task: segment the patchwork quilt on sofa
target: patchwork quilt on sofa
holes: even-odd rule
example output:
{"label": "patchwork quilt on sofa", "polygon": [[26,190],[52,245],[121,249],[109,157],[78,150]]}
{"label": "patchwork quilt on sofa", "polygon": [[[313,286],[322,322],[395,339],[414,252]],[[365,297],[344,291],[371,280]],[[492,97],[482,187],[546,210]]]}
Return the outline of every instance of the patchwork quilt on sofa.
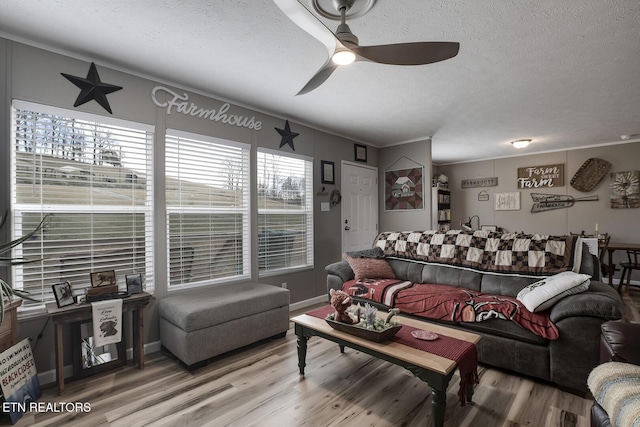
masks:
{"label": "patchwork quilt on sofa", "polygon": [[402,232],[384,232],[379,234],[374,242],[374,246],[380,247],[386,256],[415,260],[432,263],[440,263],[482,271],[531,275],[550,275],[566,271],[579,271],[582,245],[577,245],[577,236],[553,236],[537,234],[507,233],[497,233],[478,230],[469,232],[458,230],[443,232],[430,230],[428,231]]}

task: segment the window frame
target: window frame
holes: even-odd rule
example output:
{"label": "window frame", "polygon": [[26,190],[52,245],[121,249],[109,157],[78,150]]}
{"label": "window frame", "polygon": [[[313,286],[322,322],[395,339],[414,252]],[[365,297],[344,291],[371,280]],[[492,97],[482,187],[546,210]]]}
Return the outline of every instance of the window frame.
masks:
{"label": "window frame", "polygon": [[[154,170],[153,157],[155,129],[152,125],[106,116],[14,99],[11,106],[11,134],[9,141],[11,179],[9,191],[10,192],[11,240],[31,230],[22,230],[22,214],[36,214],[45,215],[49,213],[66,214],[144,213],[145,291],[152,294],[155,290],[155,270],[153,218],[154,197],[155,193],[153,183]],[[16,168],[17,164],[17,118],[18,110],[26,110],[41,115],[49,115],[63,117],[67,119],[90,122],[99,126],[131,129],[144,134],[144,162],[146,169],[145,204],[140,206],[122,205],[115,206],[95,204],[17,203],[18,187]],[[47,298],[40,304],[23,304],[19,309],[19,318],[28,318],[44,311],[46,304],[56,302],[52,292],[48,292],[55,283],[46,282],[41,284],[42,296]],[[19,289],[24,289],[24,265],[11,266],[11,285]],[[71,284],[74,294],[78,295],[78,291],[91,287],[88,273],[85,282]],[[20,257],[23,252],[22,245],[13,249],[13,257]],[[124,286],[124,276],[119,286]]]}
{"label": "window frame", "polygon": [[[314,252],[314,221],[313,198],[313,176],[314,162],[312,157],[302,155],[294,153],[289,153],[262,147],[258,147],[256,158],[256,174],[259,173],[260,154],[265,154],[305,161],[305,169],[304,173],[305,181],[305,203],[303,209],[273,209],[263,208],[257,202],[256,217],[256,222],[259,228],[261,216],[278,214],[287,215],[305,215],[305,227],[306,237],[305,248],[306,262],[300,265],[288,266],[277,268],[260,269],[260,241],[257,246],[256,260],[258,264],[258,277],[261,278],[306,270],[310,270],[314,268],[315,255]],[[259,193],[258,189],[259,181],[260,180],[256,179],[256,193]]]}
{"label": "window frame", "polygon": [[[245,281],[251,279],[251,244],[252,240],[251,233],[252,207],[250,195],[251,183],[251,176],[249,172],[251,163],[251,145],[236,141],[190,132],[168,128],[165,134],[164,142],[165,146],[163,163],[165,200],[164,201],[164,215],[166,234],[166,256],[167,292],[170,293],[190,289]],[[243,150],[246,162],[246,179],[245,188],[242,194],[243,208],[231,208],[219,207],[215,208],[183,207],[170,206],[166,197],[167,189],[167,151],[168,137],[188,139],[195,142],[218,144],[236,148]],[[189,283],[170,284],[171,266],[171,250],[170,215],[185,213],[220,214],[236,213],[244,217],[245,224],[241,227],[243,246],[242,274],[202,280]]]}

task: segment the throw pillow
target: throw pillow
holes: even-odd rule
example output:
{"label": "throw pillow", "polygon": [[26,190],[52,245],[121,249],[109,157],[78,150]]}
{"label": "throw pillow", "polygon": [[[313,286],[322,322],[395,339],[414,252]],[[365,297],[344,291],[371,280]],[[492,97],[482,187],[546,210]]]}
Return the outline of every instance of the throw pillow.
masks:
{"label": "throw pillow", "polygon": [[355,251],[346,252],[347,255],[353,258],[384,258],[384,253],[382,249],[376,246],[374,248]]}
{"label": "throw pillow", "polygon": [[365,258],[354,258],[344,253],[343,259],[347,261],[354,272],[356,280],[369,278],[382,279],[386,278],[391,279],[395,278],[393,271],[388,263],[385,259]]}
{"label": "throw pillow", "polygon": [[586,291],[589,286],[591,276],[584,274],[580,274],[569,271],[566,271],[543,279],[527,286],[518,293],[517,298],[530,312],[537,312],[547,310],[564,297]]}

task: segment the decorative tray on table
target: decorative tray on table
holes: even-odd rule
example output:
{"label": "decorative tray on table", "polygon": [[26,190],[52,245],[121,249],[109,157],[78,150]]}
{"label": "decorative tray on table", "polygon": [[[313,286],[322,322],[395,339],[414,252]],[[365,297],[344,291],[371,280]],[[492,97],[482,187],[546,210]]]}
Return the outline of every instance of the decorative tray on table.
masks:
{"label": "decorative tray on table", "polygon": [[392,313],[390,313],[386,320],[376,318],[371,327],[367,327],[364,320],[356,324],[350,324],[339,322],[334,320],[334,314],[329,315],[324,319],[332,328],[373,342],[380,342],[389,340],[395,336],[398,331],[402,328],[402,325],[391,321],[391,317],[397,313],[397,310]]}
{"label": "decorative tray on table", "polygon": [[355,325],[350,325],[325,318],[326,322],[333,328],[370,341],[379,342],[385,341],[391,339],[402,327],[402,325],[397,325],[378,331],[379,330],[368,329]]}

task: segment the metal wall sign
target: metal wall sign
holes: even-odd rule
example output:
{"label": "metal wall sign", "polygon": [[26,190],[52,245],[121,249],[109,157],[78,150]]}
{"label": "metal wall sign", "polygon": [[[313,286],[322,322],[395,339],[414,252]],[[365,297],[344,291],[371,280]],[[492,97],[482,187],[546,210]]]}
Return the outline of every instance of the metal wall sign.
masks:
{"label": "metal wall sign", "polygon": [[489,177],[487,178],[482,178],[466,179],[462,180],[461,184],[461,188],[491,187],[498,185],[498,177]]}
{"label": "metal wall sign", "polygon": [[517,173],[518,180],[517,184],[519,189],[536,188],[547,188],[564,186],[564,164],[557,164],[553,165],[533,166],[530,167],[518,168]]}

